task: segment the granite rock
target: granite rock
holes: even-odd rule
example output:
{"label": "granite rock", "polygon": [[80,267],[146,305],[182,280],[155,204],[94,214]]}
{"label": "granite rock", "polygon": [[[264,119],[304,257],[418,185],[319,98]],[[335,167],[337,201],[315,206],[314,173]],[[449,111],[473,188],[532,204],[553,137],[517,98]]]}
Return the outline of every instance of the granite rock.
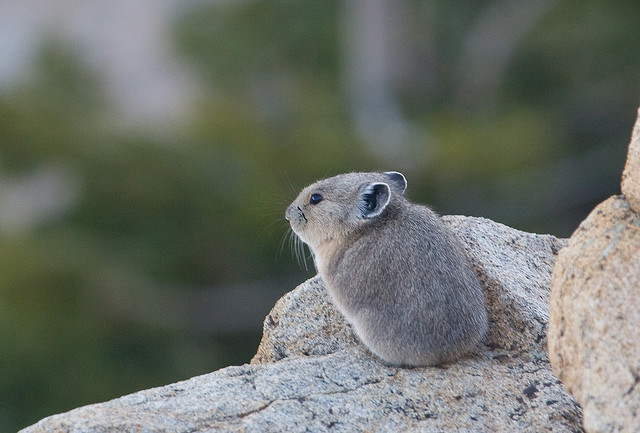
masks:
{"label": "granite rock", "polygon": [[580,412],[574,401],[558,382],[542,359],[527,361],[503,351],[486,351],[477,358],[464,360],[449,368],[426,368],[404,369],[387,367],[356,346],[328,355],[288,358],[276,363],[230,367],[182,382],[133,394],[108,402],[84,407],[45,419],[26,429],[22,433],[63,432],[67,433],[142,432],[349,432],[372,431],[386,432],[407,431],[433,432],[452,431],[531,432],[580,432]]}
{"label": "granite rock", "polygon": [[597,206],[573,234],[567,247],[560,252],[552,277],[551,320],[549,331],[549,352],[554,371],[584,408],[584,428],[590,432],[637,432],[640,428],[640,311],[637,306],[640,299],[640,214],[635,213],[623,196],[614,196]]}

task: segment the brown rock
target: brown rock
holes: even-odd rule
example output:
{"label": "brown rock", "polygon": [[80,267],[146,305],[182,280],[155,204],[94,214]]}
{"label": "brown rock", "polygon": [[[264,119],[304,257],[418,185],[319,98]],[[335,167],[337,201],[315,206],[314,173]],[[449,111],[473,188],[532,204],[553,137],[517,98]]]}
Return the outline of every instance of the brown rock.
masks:
{"label": "brown rock", "polygon": [[633,209],[636,213],[640,213],[640,110],[639,108],[637,118],[632,135],[631,142],[629,146],[627,161],[623,172],[621,185],[623,193]]}
{"label": "brown rock", "polygon": [[573,234],[567,247],[560,251],[553,273],[550,311],[549,354],[554,371],[584,408],[584,428],[590,432],[640,431],[640,215],[634,212],[622,196],[614,196],[597,206]]}

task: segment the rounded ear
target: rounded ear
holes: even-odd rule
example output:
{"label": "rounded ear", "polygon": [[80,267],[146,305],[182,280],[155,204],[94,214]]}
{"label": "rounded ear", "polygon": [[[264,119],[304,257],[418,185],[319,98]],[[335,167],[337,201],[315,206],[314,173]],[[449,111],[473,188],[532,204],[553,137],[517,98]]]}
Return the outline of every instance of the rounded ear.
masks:
{"label": "rounded ear", "polygon": [[383,173],[390,179],[393,185],[399,189],[399,193],[402,195],[406,189],[407,185],[407,182],[405,177],[402,173],[393,171]]}
{"label": "rounded ear", "polygon": [[359,199],[358,207],[363,218],[374,218],[381,214],[387,206],[391,197],[391,193],[389,185],[385,183],[368,183],[361,188]]}

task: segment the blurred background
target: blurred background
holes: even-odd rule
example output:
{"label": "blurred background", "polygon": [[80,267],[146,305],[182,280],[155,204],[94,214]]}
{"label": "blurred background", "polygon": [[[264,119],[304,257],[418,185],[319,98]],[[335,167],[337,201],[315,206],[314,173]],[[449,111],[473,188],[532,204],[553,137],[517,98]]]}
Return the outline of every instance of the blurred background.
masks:
{"label": "blurred background", "polygon": [[0,431],[14,431],[51,414],[250,361],[260,339],[262,319],[281,295],[312,275],[291,254],[283,211],[302,187],[322,177],[355,170],[400,170],[408,177],[410,199],[432,205],[439,213],[484,216],[522,230],[567,237],[598,202],[619,191],[619,181],[640,97],[640,2],[624,0],[533,0],[529,1],[363,0],[92,0],[88,1],[0,0]]}

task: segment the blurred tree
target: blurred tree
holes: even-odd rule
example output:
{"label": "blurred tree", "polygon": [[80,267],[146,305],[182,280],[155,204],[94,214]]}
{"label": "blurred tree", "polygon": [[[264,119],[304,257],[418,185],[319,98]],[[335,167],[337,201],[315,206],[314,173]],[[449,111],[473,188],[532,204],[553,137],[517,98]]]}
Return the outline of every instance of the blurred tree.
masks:
{"label": "blurred tree", "polygon": [[[350,170],[406,169],[411,199],[430,203],[440,212],[486,216],[518,228],[567,236],[595,203],[616,192],[640,90],[640,5],[620,0],[605,5],[594,0],[537,1],[521,8],[505,1],[404,1],[395,16],[398,21],[388,35],[398,49],[382,50],[392,76],[383,77],[384,92],[410,128],[415,154],[403,163],[397,149],[380,147],[375,155],[354,125],[355,113],[348,87],[359,79],[358,67],[345,78],[350,32],[367,27],[367,19],[358,2],[259,0],[241,2],[190,2],[174,25],[175,51],[196,70],[208,89],[194,104],[190,120],[168,136],[135,132],[112,123],[109,104],[99,79],[69,47],[57,40],[45,46],[33,80],[0,98],[0,197],[18,186],[51,172],[58,181],[46,193],[64,204],[22,225],[0,225],[0,364],[0,431],[13,431],[44,416],[147,387],[168,383],[249,359],[260,338],[260,322],[278,296],[306,277],[291,258],[275,260],[287,227],[282,211],[302,186],[322,177]],[[15,216],[35,210],[16,200]],[[349,13],[364,21],[349,27]],[[513,27],[511,20],[527,22],[527,27]]]}

